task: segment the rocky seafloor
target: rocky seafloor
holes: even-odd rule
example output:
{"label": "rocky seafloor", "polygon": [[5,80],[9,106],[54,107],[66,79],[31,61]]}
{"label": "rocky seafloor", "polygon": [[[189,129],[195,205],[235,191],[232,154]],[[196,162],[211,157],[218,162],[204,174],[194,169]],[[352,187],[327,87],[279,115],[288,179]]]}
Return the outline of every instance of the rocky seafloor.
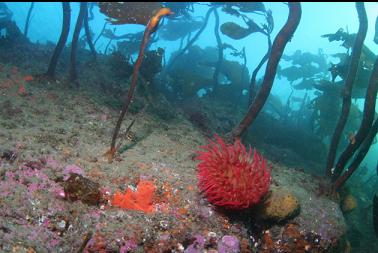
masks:
{"label": "rocky seafloor", "polygon": [[[272,170],[272,190],[282,187],[295,196],[301,208],[294,216],[285,220],[271,221],[260,218],[258,208],[240,214],[225,212],[214,207],[204,199],[197,187],[195,151],[208,139],[184,117],[179,109],[175,110],[175,118],[165,122],[155,115],[142,110],[126,117],[123,130],[135,119],[131,132],[122,136],[122,146],[120,154],[110,164],[103,154],[109,149],[110,139],[118,112],[94,101],[83,92],[64,88],[57,82],[49,83],[26,77],[31,74],[15,66],[1,63],[0,90],[0,205],[0,251],[5,252],[228,252],[334,252],[348,247],[343,238],[346,231],[346,225],[338,203],[324,193],[325,183],[320,179],[293,168],[289,168],[277,163],[270,163]],[[140,181],[148,181],[154,184],[155,189],[150,212],[126,209],[111,205],[111,199],[115,192],[124,192],[129,189],[136,191]],[[93,188],[85,186],[77,191],[75,198],[69,198],[67,192],[70,173],[76,173],[78,178],[85,178]],[[25,91],[19,89],[23,84]]]}

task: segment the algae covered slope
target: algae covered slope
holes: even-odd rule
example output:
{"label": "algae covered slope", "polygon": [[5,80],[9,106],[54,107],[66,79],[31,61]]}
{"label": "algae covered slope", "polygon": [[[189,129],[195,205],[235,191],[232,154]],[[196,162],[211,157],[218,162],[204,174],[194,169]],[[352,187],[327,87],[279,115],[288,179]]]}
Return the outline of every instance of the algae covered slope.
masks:
{"label": "algae covered slope", "polygon": [[[125,149],[110,165],[104,155],[117,112],[90,100],[83,94],[62,89],[50,84],[33,81],[26,84],[27,94],[19,96],[17,87],[1,88],[4,95],[0,97],[1,109],[1,152],[14,152],[16,159],[7,159],[4,155],[1,161],[1,239],[2,249],[7,251],[24,249],[39,252],[51,252],[58,248],[63,252],[77,251],[88,238],[85,248],[95,250],[104,249],[117,251],[125,248],[137,252],[142,252],[158,248],[160,253],[171,248],[177,250],[198,247],[198,250],[208,247],[215,249],[225,247],[227,240],[237,241],[239,246],[252,250],[267,244],[260,238],[262,230],[251,230],[253,217],[236,218],[216,209],[204,199],[197,188],[196,169],[197,162],[193,160],[194,151],[207,140],[178,112],[176,118],[168,123],[160,123],[155,115],[142,112],[134,114],[135,123],[132,128],[133,138],[124,138]],[[278,166],[273,166],[273,180],[281,186],[286,186],[297,196],[301,209],[300,215],[287,222],[301,225],[298,231],[318,234],[324,247],[329,247],[330,241],[341,238],[345,226],[336,203],[317,195],[317,183],[309,175]],[[154,211],[149,213],[112,206],[112,197],[115,192],[124,192],[128,189],[137,190],[138,182],[148,179],[156,188],[151,204]],[[95,205],[86,202],[82,192],[76,199],[66,198],[64,188],[70,173],[77,173],[97,184],[103,197]],[[22,69],[15,74],[11,73],[14,66],[1,65],[13,77],[24,73]],[[317,223],[309,222],[314,212],[327,219],[320,219]],[[253,246],[250,241],[248,230],[255,232],[257,245]],[[7,78],[2,78],[1,83],[7,82]]]}

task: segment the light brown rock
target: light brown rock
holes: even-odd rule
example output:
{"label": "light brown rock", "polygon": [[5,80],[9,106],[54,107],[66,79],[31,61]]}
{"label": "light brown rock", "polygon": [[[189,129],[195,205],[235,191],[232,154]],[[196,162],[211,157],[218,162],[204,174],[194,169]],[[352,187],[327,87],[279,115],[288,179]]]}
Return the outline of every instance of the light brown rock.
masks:
{"label": "light brown rock", "polygon": [[264,202],[260,214],[263,219],[266,219],[278,221],[287,220],[285,219],[291,218],[298,214],[300,207],[298,199],[293,195],[293,193],[284,187],[272,187],[271,192],[267,199]]}

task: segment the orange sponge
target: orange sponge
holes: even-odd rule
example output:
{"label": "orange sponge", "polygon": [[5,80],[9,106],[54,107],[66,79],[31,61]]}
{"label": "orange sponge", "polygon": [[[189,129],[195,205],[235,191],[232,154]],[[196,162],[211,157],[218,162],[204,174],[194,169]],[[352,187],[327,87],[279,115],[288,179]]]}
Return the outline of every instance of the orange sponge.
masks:
{"label": "orange sponge", "polygon": [[140,181],[137,186],[137,191],[132,191],[129,187],[126,192],[127,193],[116,192],[113,197],[112,201],[112,205],[127,209],[145,211],[143,212],[150,213],[154,211],[153,206],[152,200],[156,187],[153,182],[149,181]]}

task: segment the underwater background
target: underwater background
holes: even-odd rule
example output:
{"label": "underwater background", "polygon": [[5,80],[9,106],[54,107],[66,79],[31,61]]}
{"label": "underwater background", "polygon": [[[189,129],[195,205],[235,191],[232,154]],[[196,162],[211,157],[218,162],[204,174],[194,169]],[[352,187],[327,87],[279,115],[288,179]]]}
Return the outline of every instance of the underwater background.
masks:
{"label": "underwater background", "polygon": [[[118,3],[0,2],[0,251],[5,252],[378,252],[378,146],[376,142],[378,72],[377,67],[378,37],[378,3],[210,3],[204,2]],[[351,104],[338,138],[334,134],[345,104]],[[336,142],[334,158],[329,161],[332,140]],[[242,126],[252,111],[253,119]],[[354,87],[345,93],[348,82]],[[355,168],[350,178],[347,168]],[[365,12],[365,37],[362,32]],[[68,26],[64,27],[64,9]]]}

